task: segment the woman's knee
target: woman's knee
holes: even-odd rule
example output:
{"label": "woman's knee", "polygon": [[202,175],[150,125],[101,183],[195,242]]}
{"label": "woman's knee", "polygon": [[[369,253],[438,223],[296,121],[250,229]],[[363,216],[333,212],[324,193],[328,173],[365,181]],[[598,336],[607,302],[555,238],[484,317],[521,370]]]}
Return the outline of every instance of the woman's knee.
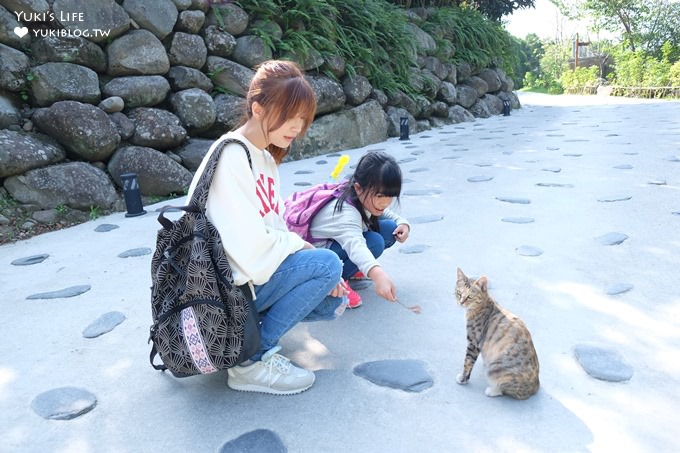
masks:
{"label": "woman's knee", "polygon": [[333,279],[333,281],[339,281],[342,272],[343,264],[338,255],[331,250],[323,248],[309,250],[313,252],[313,259],[316,264],[315,268],[327,274],[327,277]]}

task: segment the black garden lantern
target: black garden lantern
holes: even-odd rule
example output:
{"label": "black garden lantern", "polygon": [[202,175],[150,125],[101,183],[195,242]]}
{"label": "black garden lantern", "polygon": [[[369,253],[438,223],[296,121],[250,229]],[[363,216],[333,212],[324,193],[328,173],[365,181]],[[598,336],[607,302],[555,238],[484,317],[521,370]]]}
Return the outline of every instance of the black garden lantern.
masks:
{"label": "black garden lantern", "polygon": [[146,212],[143,207],[139,185],[137,179],[137,175],[134,173],[128,173],[120,175],[127,212],[124,216],[129,217],[134,217],[146,214]]}
{"label": "black garden lantern", "polygon": [[409,126],[408,117],[400,117],[400,136],[399,140],[408,140],[409,138]]}

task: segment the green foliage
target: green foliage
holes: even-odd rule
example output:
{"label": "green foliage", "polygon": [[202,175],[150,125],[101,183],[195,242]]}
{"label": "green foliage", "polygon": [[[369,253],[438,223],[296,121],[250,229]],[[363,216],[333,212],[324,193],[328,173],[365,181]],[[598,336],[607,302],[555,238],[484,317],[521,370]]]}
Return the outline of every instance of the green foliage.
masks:
{"label": "green foliage", "polygon": [[680,61],[676,61],[671,67],[669,71],[669,81],[671,85],[672,86],[676,87],[680,87]]}
{"label": "green foliage", "polygon": [[90,210],[89,215],[90,220],[95,220],[101,216],[101,210],[99,206],[90,206]]}
{"label": "green foliage", "polygon": [[68,213],[69,209],[68,206],[62,204],[55,206],[55,210],[58,214],[63,215],[67,213]]}
{"label": "green foliage", "polygon": [[[436,39],[445,40],[451,42],[456,51],[451,61],[456,62],[464,61],[478,67],[501,66],[510,77],[516,76],[516,69],[519,60],[515,46],[515,41],[509,33],[501,26],[486,19],[482,14],[475,10],[456,8],[438,8],[428,19],[426,23],[422,24],[422,28]],[[496,64],[500,61],[500,65]]]}
{"label": "green foliage", "polygon": [[415,94],[408,83],[408,68],[415,62],[415,48],[405,32],[407,20],[399,8],[383,0],[239,0],[238,4],[251,15],[251,22],[259,20],[275,22],[285,31],[281,39],[273,38],[261,28],[254,28],[254,32],[263,38],[271,48],[275,57],[295,55],[305,58],[315,49],[323,56],[341,56],[345,61],[348,74],[361,74],[366,76],[373,85],[379,87],[389,93],[398,89],[409,94]]}
{"label": "green foliage", "polygon": [[433,7],[441,8],[452,7],[461,7],[467,9],[476,11],[493,21],[499,22],[502,17],[510,14],[517,9],[534,7],[534,0],[392,0],[392,2],[404,8]]}
{"label": "green foliage", "polygon": [[579,67],[573,70],[565,70],[560,76],[559,82],[564,89],[574,88],[578,88],[586,86],[594,86],[598,83],[599,75],[599,68],[596,66],[591,66],[589,67]]}
{"label": "green foliage", "polygon": [[670,85],[671,64],[666,61],[661,61],[640,51],[633,52],[621,51],[615,55],[616,69],[615,83],[618,85],[629,86],[656,87],[666,86]]}

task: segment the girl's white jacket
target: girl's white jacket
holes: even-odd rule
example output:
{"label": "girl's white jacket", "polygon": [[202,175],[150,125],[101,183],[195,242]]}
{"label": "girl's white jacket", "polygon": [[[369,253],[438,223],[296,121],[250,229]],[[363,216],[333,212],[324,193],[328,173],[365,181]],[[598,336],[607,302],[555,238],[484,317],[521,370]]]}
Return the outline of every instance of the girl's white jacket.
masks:
{"label": "girl's white jacket", "polygon": [[230,132],[214,142],[196,172],[190,186],[187,202],[190,198],[210,156],[222,138],[236,138],[248,146],[252,161],[252,172],[249,166],[245,150],[238,144],[229,144],[222,151],[210,189],[206,205],[206,213],[208,218],[218,230],[233,271],[235,285],[251,284],[258,285],[265,284],[287,256],[303,248],[304,242],[299,236],[288,231],[283,216],[284,204],[281,199],[279,171],[274,159],[268,151],[257,148],[242,135],[236,132]]}

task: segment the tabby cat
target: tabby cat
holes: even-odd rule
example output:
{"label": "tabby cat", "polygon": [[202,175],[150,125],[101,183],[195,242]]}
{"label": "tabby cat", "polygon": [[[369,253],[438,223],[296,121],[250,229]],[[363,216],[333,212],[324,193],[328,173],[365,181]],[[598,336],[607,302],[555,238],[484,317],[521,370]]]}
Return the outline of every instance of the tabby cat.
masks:
{"label": "tabby cat", "polygon": [[469,279],[459,267],[457,273],[456,298],[458,303],[465,308],[468,344],[462,373],[455,378],[459,384],[466,384],[479,353],[481,352],[487,374],[488,386],[485,391],[486,395],[491,397],[505,395],[518,399],[525,399],[536,393],[539,387],[539,363],[530,333],[522,320],[497,304],[488,293],[488,279],[484,276],[476,280]]}

